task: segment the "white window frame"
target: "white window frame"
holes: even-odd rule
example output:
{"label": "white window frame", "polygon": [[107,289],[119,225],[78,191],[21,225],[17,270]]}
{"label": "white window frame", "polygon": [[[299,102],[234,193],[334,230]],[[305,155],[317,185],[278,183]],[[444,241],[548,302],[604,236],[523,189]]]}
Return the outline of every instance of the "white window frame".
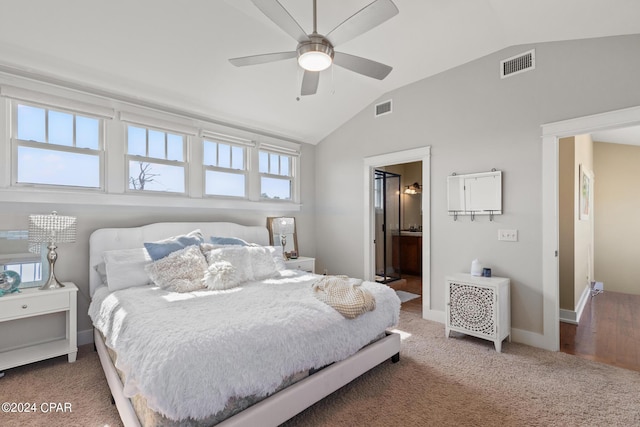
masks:
{"label": "white window frame", "polygon": [[[8,77],[0,75],[0,203],[50,203],[72,205],[78,204],[98,206],[133,206],[163,208],[179,205],[181,209],[237,209],[241,210],[293,212],[300,210],[300,143],[244,128],[219,122],[202,115],[122,95],[58,80],[54,84],[46,79],[41,80],[17,74]],[[16,183],[17,152],[13,137],[16,127],[15,102],[27,105],[98,119],[100,126],[100,188],[59,185]],[[185,193],[156,191],[152,190],[138,191],[129,189],[129,162],[127,151],[127,125],[136,126],[184,136]],[[213,137],[215,142],[247,143],[245,166],[246,198],[206,194],[201,134],[225,135],[227,142]],[[292,185],[291,200],[260,198],[259,148],[292,156],[291,175]],[[179,204],[167,203],[168,198],[179,199]],[[56,149],[67,150],[69,146],[55,145]],[[152,163],[163,163],[161,159],[149,158]],[[39,148],[46,144],[37,143]]]}
{"label": "white window frame", "polygon": [[[201,134],[201,142],[204,153],[204,146],[207,142],[216,143],[218,148],[217,165],[210,165],[205,163],[204,154],[202,165],[203,169],[202,178],[202,186],[203,196],[207,198],[249,199],[250,185],[250,175],[252,171],[250,159],[250,150],[255,148],[255,143],[250,140],[212,132],[203,131]],[[244,175],[244,196],[234,196],[211,194],[206,192],[206,171],[213,171],[240,175]],[[230,145],[230,165],[233,165],[233,147],[241,148],[243,151],[243,169],[238,169],[219,166],[220,161],[219,154],[219,144]]]}
{"label": "white window frame", "polygon": [[[176,131],[163,128],[135,123],[124,122],[125,130],[125,163],[124,167],[125,171],[125,193],[163,194],[168,195],[187,195],[189,187],[189,161],[187,145],[188,145],[188,138],[186,134]],[[180,192],[176,191],[165,191],[132,189],[129,184],[130,172],[130,162],[138,162],[156,164],[160,164],[172,166],[182,167],[184,179],[184,191]],[[129,143],[128,139],[129,127],[136,127],[145,130],[146,139],[145,146],[146,156],[136,155],[129,154]],[[149,131],[151,130],[164,133],[165,155],[165,159],[148,156],[149,152]],[[166,159],[166,155],[168,151],[167,134],[176,135],[182,137],[182,161],[170,160]]]}
{"label": "white window frame", "polygon": [[[87,191],[96,191],[103,192],[105,187],[105,149],[105,127],[104,118],[83,112],[60,107],[53,107],[43,104],[15,99],[10,102],[11,115],[12,119],[11,124],[11,187],[29,187],[63,189],[79,189]],[[26,147],[61,152],[90,155],[98,157],[99,169],[99,187],[93,187],[38,183],[18,182],[18,153],[19,147]],[[18,138],[18,105],[36,108],[45,110],[45,142],[22,140]],[[65,113],[73,116],[73,146],[68,146],[49,143],[49,111]],[[77,116],[87,117],[98,121],[98,149],[94,149],[82,147],[76,147],[76,120]]]}
{"label": "white window frame", "polygon": [[[258,183],[260,200],[281,203],[286,203],[297,202],[299,199],[299,158],[300,154],[297,150],[270,144],[261,144],[258,148],[258,162],[255,169],[258,173]],[[289,175],[285,175],[260,172],[259,163],[259,158],[260,152],[265,152],[268,154],[275,154],[279,156],[285,156],[290,159],[289,170]],[[290,184],[290,199],[279,199],[262,197],[262,186],[261,181],[263,177],[283,180],[288,180]],[[280,169],[280,164],[278,168]]]}

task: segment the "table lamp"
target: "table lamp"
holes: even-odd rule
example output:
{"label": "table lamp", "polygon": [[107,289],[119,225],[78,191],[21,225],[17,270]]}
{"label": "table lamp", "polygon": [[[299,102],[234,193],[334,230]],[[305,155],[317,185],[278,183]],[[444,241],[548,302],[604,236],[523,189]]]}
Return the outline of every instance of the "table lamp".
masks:
{"label": "table lamp", "polygon": [[75,242],[76,234],[76,218],[69,216],[59,216],[55,210],[49,215],[29,215],[29,251],[33,253],[40,253],[41,243],[48,243],[47,247],[49,250],[47,257],[49,264],[49,277],[45,284],[40,287],[41,290],[46,290],[59,288],[65,286],[56,279],[54,272],[54,265],[57,258],[56,247],[56,243],[70,243]]}

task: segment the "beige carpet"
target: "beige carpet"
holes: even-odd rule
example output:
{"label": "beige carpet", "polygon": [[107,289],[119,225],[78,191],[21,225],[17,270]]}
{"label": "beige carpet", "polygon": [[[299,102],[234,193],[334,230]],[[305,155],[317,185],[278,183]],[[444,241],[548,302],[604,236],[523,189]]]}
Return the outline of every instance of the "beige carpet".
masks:
{"label": "beige carpet", "polygon": [[[600,364],[561,353],[552,353],[513,343],[503,343],[503,353],[496,353],[491,342],[459,335],[446,340],[443,325],[426,321],[413,314],[402,312],[399,329],[409,334],[402,342],[401,362],[383,364],[287,422],[286,426],[561,426],[627,426],[640,425],[640,373]],[[63,357],[7,371],[7,377],[0,379],[0,401],[41,402],[71,402],[73,413],[45,414],[0,414],[0,426],[120,426],[116,408],[110,404],[108,391],[97,357],[90,346],[84,346],[75,364],[67,364]]]}

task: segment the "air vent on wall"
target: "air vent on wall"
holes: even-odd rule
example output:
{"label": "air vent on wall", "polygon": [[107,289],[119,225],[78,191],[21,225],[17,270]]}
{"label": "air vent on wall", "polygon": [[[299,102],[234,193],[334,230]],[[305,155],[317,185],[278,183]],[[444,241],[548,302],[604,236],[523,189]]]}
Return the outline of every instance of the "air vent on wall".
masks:
{"label": "air vent on wall", "polygon": [[506,59],[500,62],[500,77],[502,78],[509,77],[516,74],[531,70],[535,68],[535,49]]}
{"label": "air vent on wall", "polygon": [[382,103],[375,105],[375,112],[374,116],[377,117],[382,115],[389,114],[392,112],[392,102],[393,101],[389,100]]}

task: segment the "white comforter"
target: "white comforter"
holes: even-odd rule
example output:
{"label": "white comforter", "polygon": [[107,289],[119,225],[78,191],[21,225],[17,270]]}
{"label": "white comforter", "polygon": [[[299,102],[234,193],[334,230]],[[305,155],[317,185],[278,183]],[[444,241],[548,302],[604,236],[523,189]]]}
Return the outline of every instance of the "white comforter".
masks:
{"label": "white comforter", "polygon": [[88,312],[95,326],[106,336],[106,344],[118,353],[116,366],[125,373],[124,394],[129,397],[139,393],[145,397],[150,408],[174,420],[190,417],[200,419],[221,411],[230,397],[255,395],[264,396],[274,391],[284,378],[292,374],[347,358],[398,321],[400,302],[394,291],[385,285],[369,282],[362,284],[376,298],[376,309],[353,319],[346,319],[332,308],[314,297],[311,286],[318,276],[283,271],[280,278],[250,283],[225,291],[202,291],[179,294],[164,291],[152,286],[135,287],[110,293],[106,287],[96,290]]}

